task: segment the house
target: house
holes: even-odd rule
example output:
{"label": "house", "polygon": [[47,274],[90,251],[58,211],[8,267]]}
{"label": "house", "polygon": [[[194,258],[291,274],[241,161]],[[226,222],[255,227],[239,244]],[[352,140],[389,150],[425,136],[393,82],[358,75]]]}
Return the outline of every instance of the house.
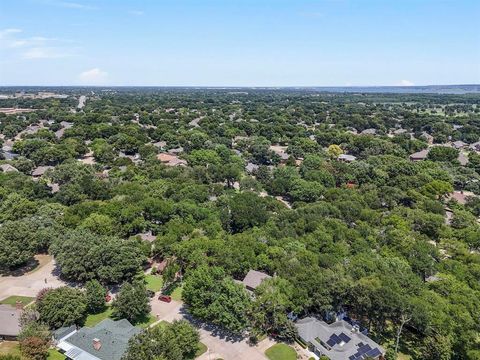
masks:
{"label": "house", "polygon": [[452,143],[452,146],[456,149],[460,149],[468,145],[468,144],[462,141],[456,141]]}
{"label": "house", "polygon": [[428,144],[431,145],[433,144],[434,138],[433,136],[424,131],[425,132],[422,132],[421,136],[425,138]]}
{"label": "house", "polygon": [[308,349],[319,357],[323,355],[327,356],[331,360],[362,360],[367,358],[376,359],[382,358],[385,353],[384,349],[374,341],[359,331],[357,327],[350,325],[347,321],[341,320],[330,324],[312,317],[307,317],[296,322],[295,324],[298,331],[299,337],[308,347]]}
{"label": "house", "polygon": [[465,166],[467,165],[469,161],[468,157],[465,153],[461,152],[460,152],[457,159],[460,164],[460,165]]}
{"label": "house", "polygon": [[165,148],[167,146],[167,142],[165,141],[160,141],[156,142],[152,144],[153,146],[158,148],[161,149]]}
{"label": "house", "polygon": [[480,152],[480,141],[475,143],[474,143],[470,145],[470,148],[475,151]]}
{"label": "house", "polygon": [[175,148],[168,150],[169,155],[170,154],[178,154],[183,152],[184,151],[183,147],[177,147],[179,148]]}
{"label": "house", "polygon": [[186,160],[180,159],[177,155],[166,153],[161,153],[157,155],[157,159],[159,160],[163,163],[168,166],[186,166],[187,164]]}
{"label": "house", "polygon": [[272,278],[271,277],[271,276],[262,272],[254,270],[249,270],[249,271],[245,277],[242,282],[243,284],[247,289],[248,290],[253,291],[266,279]]}
{"label": "house", "polygon": [[250,174],[251,174],[258,170],[259,166],[250,162],[245,166],[245,170]]}
{"label": "house", "polygon": [[289,159],[290,155],[286,153],[288,147],[287,146],[273,145],[271,146],[270,147],[271,152],[272,151],[280,157],[282,163]]}
{"label": "house", "polygon": [[141,233],[134,236],[136,236],[140,237],[141,240],[146,241],[151,243],[156,240],[156,236],[152,234],[152,231],[147,231],[149,232]]}
{"label": "house", "polygon": [[1,166],[0,164],[0,169],[4,172],[18,172],[18,170],[16,168],[9,164],[2,164]]}
{"label": "house", "polygon": [[336,158],[340,161],[347,162],[352,162],[356,160],[356,157],[352,155],[342,154],[341,154]]}
{"label": "house", "polygon": [[5,304],[0,304],[0,340],[15,340],[19,334],[21,329],[20,322],[23,306],[21,303],[17,303],[16,306],[13,306]]}
{"label": "house", "polygon": [[67,359],[78,360],[120,360],[127,349],[129,339],[140,333],[141,329],[130,324],[129,320],[123,319],[118,321],[114,321],[110,319],[105,319],[92,328],[88,327],[84,327],[78,330],[74,327],[58,329],[54,334],[56,345],[60,352],[64,353]]}
{"label": "house", "polygon": [[32,177],[36,178],[40,178],[41,177],[49,170],[55,168],[52,166],[40,166],[35,169],[34,169],[32,173]]}
{"label": "house", "polygon": [[462,205],[465,205],[467,202],[469,197],[473,197],[477,196],[472,192],[468,191],[455,191],[448,195],[447,200],[447,201],[454,200],[458,203]]}
{"label": "house", "polygon": [[377,131],[375,130],[377,129],[370,128],[368,129],[363,130],[360,134],[363,135],[375,135]]}
{"label": "house", "polygon": [[425,149],[418,152],[414,153],[410,155],[410,160],[413,161],[421,161],[426,159],[428,155],[429,151],[429,149]]}

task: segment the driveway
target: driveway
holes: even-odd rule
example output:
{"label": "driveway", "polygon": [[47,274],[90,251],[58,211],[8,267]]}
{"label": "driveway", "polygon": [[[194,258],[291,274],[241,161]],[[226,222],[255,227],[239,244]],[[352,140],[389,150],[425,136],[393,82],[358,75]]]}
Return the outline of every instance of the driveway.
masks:
{"label": "driveway", "polygon": [[268,359],[264,354],[264,350],[275,344],[271,339],[265,339],[256,346],[250,346],[245,340],[238,341],[228,340],[212,334],[211,332],[204,329],[200,329],[200,334],[201,342],[205,344],[208,348],[207,352],[196,359],[199,360],[214,360],[220,358],[227,360],[264,360]]}
{"label": "driveway", "polygon": [[151,299],[150,303],[152,308],[151,313],[157,317],[157,321],[165,321],[170,322],[177,320],[185,319],[189,321],[198,328],[200,335],[201,342],[205,344],[208,348],[207,352],[196,359],[201,360],[212,360],[220,358],[227,360],[265,360],[268,358],[264,355],[264,351],[276,342],[269,339],[265,339],[256,346],[250,346],[245,339],[232,338],[216,328],[198,322],[192,319],[185,309],[182,302],[172,300],[169,304],[158,300],[158,292],[155,297]]}
{"label": "driveway", "polygon": [[13,295],[35,297],[40,290],[46,287],[54,288],[66,285],[66,283],[58,278],[58,269],[57,271],[53,258],[47,255],[40,255],[40,265],[32,271],[22,275],[16,276],[11,275],[7,276],[0,276],[0,299],[3,299]]}

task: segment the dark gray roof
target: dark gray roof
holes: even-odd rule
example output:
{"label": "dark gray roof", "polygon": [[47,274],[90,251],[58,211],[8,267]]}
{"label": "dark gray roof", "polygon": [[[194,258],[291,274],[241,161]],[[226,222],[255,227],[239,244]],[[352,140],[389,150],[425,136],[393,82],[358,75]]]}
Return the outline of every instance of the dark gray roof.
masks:
{"label": "dark gray roof", "polygon": [[62,339],[66,336],[70,334],[76,330],[76,326],[74,325],[72,325],[68,327],[62,327],[54,331],[53,332],[52,334],[54,339],[58,341]]}
{"label": "dark gray roof", "polygon": [[[118,321],[114,321],[110,319],[105,319],[94,327],[92,328],[84,327],[68,338],[65,341],[84,351],[89,353],[98,358],[104,360],[120,360],[127,348],[129,339],[135,335],[141,332],[141,329],[130,324],[129,320],[123,319]],[[95,350],[93,346],[94,339],[98,339],[101,344],[100,350]]]}

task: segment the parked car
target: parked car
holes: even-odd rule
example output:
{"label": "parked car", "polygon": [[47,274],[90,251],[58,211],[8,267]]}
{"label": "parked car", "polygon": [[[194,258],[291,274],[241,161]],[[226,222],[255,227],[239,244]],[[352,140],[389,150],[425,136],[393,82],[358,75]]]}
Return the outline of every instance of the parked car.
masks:
{"label": "parked car", "polygon": [[165,302],[170,303],[172,299],[171,300],[171,296],[167,295],[164,295],[162,294],[157,298],[161,301]]}
{"label": "parked car", "polygon": [[107,302],[107,303],[111,301],[112,298],[110,294],[107,292],[107,294],[105,296],[105,302]]}

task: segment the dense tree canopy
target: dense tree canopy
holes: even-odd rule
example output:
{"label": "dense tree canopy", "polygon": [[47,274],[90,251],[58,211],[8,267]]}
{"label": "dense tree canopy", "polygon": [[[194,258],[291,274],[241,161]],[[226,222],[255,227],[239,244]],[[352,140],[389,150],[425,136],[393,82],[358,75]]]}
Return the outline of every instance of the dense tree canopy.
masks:
{"label": "dense tree canopy", "polygon": [[[89,280],[88,291],[50,290],[38,302],[40,315],[51,328],[82,321],[87,304],[92,309],[101,307],[101,286],[125,283],[118,301],[118,316],[129,316],[127,307],[146,312],[144,292],[137,299],[135,285],[130,284],[150,256],[171,260],[170,283],[181,273],[184,280],[183,298],[193,316],[237,333],[273,333],[288,339],[295,335],[289,318],[311,314],[329,320],[340,310],[357,320],[393,355],[399,348],[415,359],[475,359],[479,354],[480,277],[480,148],[480,98],[478,94],[450,94],[327,93],[309,89],[250,89],[239,92],[228,89],[64,89],[67,99],[0,99],[2,106],[42,109],[18,115],[0,114],[0,130],[4,136],[4,165],[11,165],[19,171],[0,172],[0,271],[13,271],[30,262],[37,253],[53,253],[63,278],[83,284]],[[252,298],[238,282],[253,268],[273,277],[257,288]],[[159,331],[136,339],[139,351],[151,351],[149,340],[174,347]],[[176,359],[186,355],[176,347],[171,356],[160,349],[154,356]],[[412,162],[408,155],[428,149],[426,159]],[[74,109],[79,94],[89,97],[83,110]],[[34,179],[31,172],[40,166],[53,166]],[[147,233],[152,242],[140,239]]]}

